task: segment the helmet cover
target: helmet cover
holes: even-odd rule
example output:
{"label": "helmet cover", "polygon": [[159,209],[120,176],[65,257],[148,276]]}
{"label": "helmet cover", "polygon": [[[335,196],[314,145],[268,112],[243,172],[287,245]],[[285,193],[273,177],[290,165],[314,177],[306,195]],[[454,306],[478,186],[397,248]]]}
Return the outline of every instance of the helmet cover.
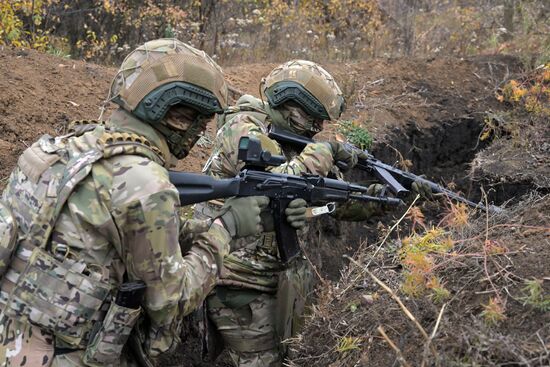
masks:
{"label": "helmet cover", "polygon": [[123,62],[111,85],[110,94],[110,99],[137,117],[151,123],[160,121],[171,106],[180,104],[194,108],[202,115],[212,115],[223,111],[227,106],[227,87],[221,68],[204,52],[175,39],[158,39],[143,44],[130,53]]}
{"label": "helmet cover", "polygon": [[327,71],[317,64],[313,62],[305,60],[292,60],[277,67],[262,81],[263,85],[263,91],[267,98],[268,102],[272,107],[276,108],[288,102],[294,102],[300,106],[304,111],[316,119],[329,120],[335,120],[339,118],[344,108],[345,101],[342,92],[332,77]]}

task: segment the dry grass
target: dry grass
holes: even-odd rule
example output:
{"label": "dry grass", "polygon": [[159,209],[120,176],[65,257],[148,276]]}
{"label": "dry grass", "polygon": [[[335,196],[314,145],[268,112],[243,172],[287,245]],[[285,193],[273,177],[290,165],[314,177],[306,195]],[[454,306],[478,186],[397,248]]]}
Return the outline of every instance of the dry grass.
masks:
{"label": "dry grass", "polygon": [[[545,213],[550,207],[549,196],[531,195],[518,204],[497,215],[465,213],[462,208],[452,207],[439,224],[447,226],[440,230],[453,239],[452,248],[433,248],[433,239],[439,237],[431,230],[431,241],[420,241],[416,246],[431,248],[423,255],[430,258],[430,271],[434,277],[424,277],[432,282],[430,292],[412,297],[403,291],[406,272],[401,271],[403,256],[385,249],[375,255],[378,246],[367,247],[364,243],[355,255],[337,283],[325,283],[319,294],[319,301],[313,308],[304,333],[291,344],[292,358],[288,365],[295,367],[315,364],[325,366],[391,366],[395,361],[402,366],[434,365],[439,366],[502,366],[506,365],[543,366],[550,364],[550,315],[538,306],[545,305],[550,287],[536,266],[543,266],[547,272],[550,231],[550,224],[547,217],[542,222],[538,213]],[[343,340],[360,341],[344,352],[337,353]],[[531,272],[539,275],[535,284]],[[383,241],[397,243],[384,237]]]}

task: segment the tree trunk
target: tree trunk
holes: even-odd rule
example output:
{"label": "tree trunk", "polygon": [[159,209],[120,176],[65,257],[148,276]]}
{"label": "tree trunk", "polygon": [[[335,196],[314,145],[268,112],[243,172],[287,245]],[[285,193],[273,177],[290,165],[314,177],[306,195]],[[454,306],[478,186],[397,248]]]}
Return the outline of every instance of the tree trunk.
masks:
{"label": "tree trunk", "polygon": [[404,47],[404,51],[407,56],[412,56],[414,52],[415,42],[415,26],[416,4],[416,0],[405,0],[406,10],[404,22],[403,27],[403,33],[404,37],[403,39]]}
{"label": "tree trunk", "polygon": [[514,16],[515,4],[515,0],[504,0],[503,26],[507,31],[502,35],[503,41],[508,41],[513,38],[514,28],[513,20]]}

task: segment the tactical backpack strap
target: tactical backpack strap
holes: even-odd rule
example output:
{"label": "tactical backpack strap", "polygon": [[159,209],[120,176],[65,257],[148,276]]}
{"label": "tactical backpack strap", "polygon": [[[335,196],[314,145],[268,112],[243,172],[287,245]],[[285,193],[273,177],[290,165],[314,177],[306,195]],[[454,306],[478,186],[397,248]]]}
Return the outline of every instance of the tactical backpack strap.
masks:
{"label": "tactical backpack strap", "polygon": [[45,248],[47,244],[54,226],[61,211],[69,197],[75,188],[90,172],[94,163],[103,158],[103,151],[93,149],[73,158],[69,160],[62,176],[60,179],[52,179],[51,189],[45,199],[46,201],[35,214],[33,219],[33,223],[26,236],[24,242],[29,243],[33,246],[41,248]]}

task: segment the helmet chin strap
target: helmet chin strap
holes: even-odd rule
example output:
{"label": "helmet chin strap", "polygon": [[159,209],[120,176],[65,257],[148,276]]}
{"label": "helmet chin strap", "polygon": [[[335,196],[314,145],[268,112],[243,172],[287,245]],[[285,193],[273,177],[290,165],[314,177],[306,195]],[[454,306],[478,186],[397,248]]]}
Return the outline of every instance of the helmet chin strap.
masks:
{"label": "helmet chin strap", "polygon": [[204,130],[206,118],[202,116],[198,116],[194,122],[186,131],[172,129],[168,127],[161,122],[153,125],[166,139],[171,153],[178,159],[182,159],[186,157],[193,146],[200,137],[200,135]]}

